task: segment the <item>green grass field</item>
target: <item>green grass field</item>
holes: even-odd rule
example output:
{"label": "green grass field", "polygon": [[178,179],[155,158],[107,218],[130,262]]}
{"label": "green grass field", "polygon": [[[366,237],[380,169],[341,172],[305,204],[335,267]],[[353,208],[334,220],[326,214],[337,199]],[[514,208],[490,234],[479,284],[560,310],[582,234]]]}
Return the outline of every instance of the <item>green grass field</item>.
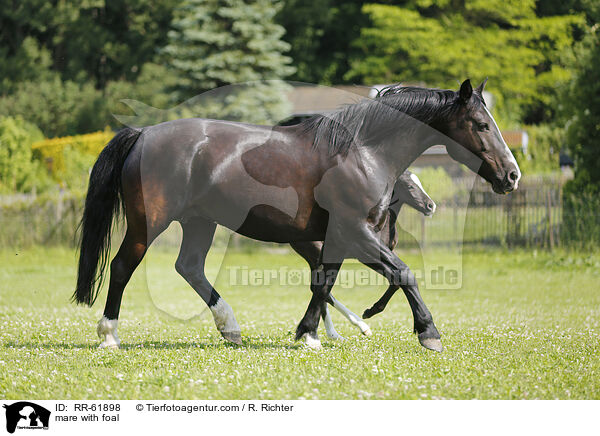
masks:
{"label": "green grass field", "polygon": [[[196,295],[173,270],[174,254],[156,249],[126,288],[119,329],[122,345],[120,350],[97,350],[96,323],[102,314],[105,290],[92,310],[68,303],[74,284],[76,254],[70,249],[39,249],[15,252],[7,249],[0,251],[0,397],[10,399],[257,399],[429,399],[446,398],[469,399],[600,399],[600,255],[488,250],[470,251],[463,256],[463,289],[451,291],[421,291],[443,336],[445,351],[439,354],[423,349],[411,332],[412,317],[403,294],[396,295],[385,312],[368,321],[374,336],[364,337],[335,311],[332,316],[339,332],[347,339],[342,342],[328,341],[321,326],[322,351],[313,351],[293,341],[293,332],[309,301],[309,289],[301,285],[229,286],[226,273],[219,276],[216,287],[235,310],[245,344],[240,347],[225,343],[216,330],[210,313]],[[227,256],[227,265],[246,265],[256,268],[303,267],[302,260],[290,253],[261,251],[253,253],[236,252]],[[333,293],[358,315],[378,298],[385,286],[358,286]],[[426,254],[442,264],[447,255],[440,251]],[[421,262],[415,254],[402,255],[409,265]],[[208,268],[215,272],[214,255]]]}

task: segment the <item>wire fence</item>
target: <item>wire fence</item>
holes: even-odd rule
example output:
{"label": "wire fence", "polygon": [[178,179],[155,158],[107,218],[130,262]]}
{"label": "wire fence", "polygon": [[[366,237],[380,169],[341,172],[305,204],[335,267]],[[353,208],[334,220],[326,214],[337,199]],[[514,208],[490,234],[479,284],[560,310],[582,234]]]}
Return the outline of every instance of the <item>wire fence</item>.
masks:
{"label": "wire fence", "polygon": [[[480,244],[527,247],[550,248],[561,245],[562,238],[561,231],[563,219],[562,192],[564,181],[560,176],[524,177],[518,190],[508,195],[499,195],[492,192],[488,184],[470,179],[454,179],[454,195],[436,201],[438,207],[433,218],[426,218],[405,206],[402,210],[399,219],[399,245],[409,247],[414,245],[422,247],[455,244]],[[57,194],[44,196],[26,195],[0,196],[0,247],[26,247],[36,245],[59,245],[76,246],[78,227],[83,208],[84,194],[62,192]],[[261,244],[242,237],[233,241],[238,246],[252,246]],[[179,243],[176,229],[172,238],[161,238],[173,244]],[[598,213],[594,209],[589,213]]]}
{"label": "wire fence", "polygon": [[434,217],[429,219],[404,207],[399,218],[399,227],[405,231],[400,231],[399,244],[412,245],[417,244],[422,247],[430,245],[461,244],[483,244],[528,247],[552,248],[561,244],[561,230],[563,210],[562,193],[565,179],[558,175],[525,177],[520,183],[519,189],[507,195],[499,195],[493,192],[488,185],[479,179],[454,179],[455,194],[437,202],[437,208]]}

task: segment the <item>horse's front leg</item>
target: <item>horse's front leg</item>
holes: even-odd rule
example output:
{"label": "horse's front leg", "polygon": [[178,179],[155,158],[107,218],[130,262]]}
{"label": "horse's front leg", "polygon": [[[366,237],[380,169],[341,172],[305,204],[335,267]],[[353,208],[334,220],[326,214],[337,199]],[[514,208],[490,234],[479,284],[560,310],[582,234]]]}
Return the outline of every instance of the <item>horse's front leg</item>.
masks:
{"label": "horse's front leg", "polygon": [[[311,270],[312,275],[319,266],[320,255],[324,242],[314,241],[309,242],[294,242],[290,243],[291,247],[306,260],[309,265]],[[327,302],[337,310],[352,324],[361,331],[361,333],[367,336],[371,336],[371,329],[364,321],[331,295]],[[322,316],[327,335],[331,340],[344,339],[336,331],[327,307],[325,306]]]}
{"label": "horse's front leg", "polygon": [[381,261],[368,265],[381,272],[390,282],[390,287],[378,303],[381,302],[384,307],[398,287],[403,289],[412,311],[414,320],[414,331],[418,336],[419,341],[424,348],[440,352],[444,350],[441,341],[441,337],[433,321],[432,315],[426,306],[420,294],[415,276],[406,264],[402,261],[387,247],[383,246],[381,249]]}
{"label": "horse's front leg", "polygon": [[414,332],[418,334],[419,343],[426,348],[436,351],[443,351],[441,337],[433,321],[432,315],[426,306],[420,294],[415,276],[409,268],[378,236],[370,227],[366,226],[361,229],[360,237],[356,235],[357,239],[360,243],[361,252],[359,256],[360,261],[382,274],[389,280],[392,287],[398,287],[403,289],[412,311],[414,320]]}

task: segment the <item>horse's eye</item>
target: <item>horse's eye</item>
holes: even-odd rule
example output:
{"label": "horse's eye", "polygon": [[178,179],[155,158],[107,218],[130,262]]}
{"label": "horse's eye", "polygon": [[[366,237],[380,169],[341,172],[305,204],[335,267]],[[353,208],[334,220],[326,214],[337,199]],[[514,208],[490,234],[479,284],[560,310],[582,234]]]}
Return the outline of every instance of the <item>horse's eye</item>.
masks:
{"label": "horse's eye", "polygon": [[486,123],[479,123],[478,125],[478,129],[481,131],[485,131],[489,130],[489,125]]}

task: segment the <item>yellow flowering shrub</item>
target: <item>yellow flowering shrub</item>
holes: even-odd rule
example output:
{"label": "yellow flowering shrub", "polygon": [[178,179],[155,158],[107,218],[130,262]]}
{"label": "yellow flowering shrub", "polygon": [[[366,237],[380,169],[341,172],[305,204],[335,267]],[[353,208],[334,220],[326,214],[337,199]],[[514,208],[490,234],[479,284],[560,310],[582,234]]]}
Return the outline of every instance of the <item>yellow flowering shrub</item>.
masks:
{"label": "yellow flowering shrub", "polygon": [[52,138],[34,142],[31,147],[35,157],[44,162],[47,168],[54,179],[66,185],[71,185],[75,182],[74,178],[79,179],[83,172],[87,174],[97,156],[114,135],[113,131],[107,128],[103,131],[80,135]]}

